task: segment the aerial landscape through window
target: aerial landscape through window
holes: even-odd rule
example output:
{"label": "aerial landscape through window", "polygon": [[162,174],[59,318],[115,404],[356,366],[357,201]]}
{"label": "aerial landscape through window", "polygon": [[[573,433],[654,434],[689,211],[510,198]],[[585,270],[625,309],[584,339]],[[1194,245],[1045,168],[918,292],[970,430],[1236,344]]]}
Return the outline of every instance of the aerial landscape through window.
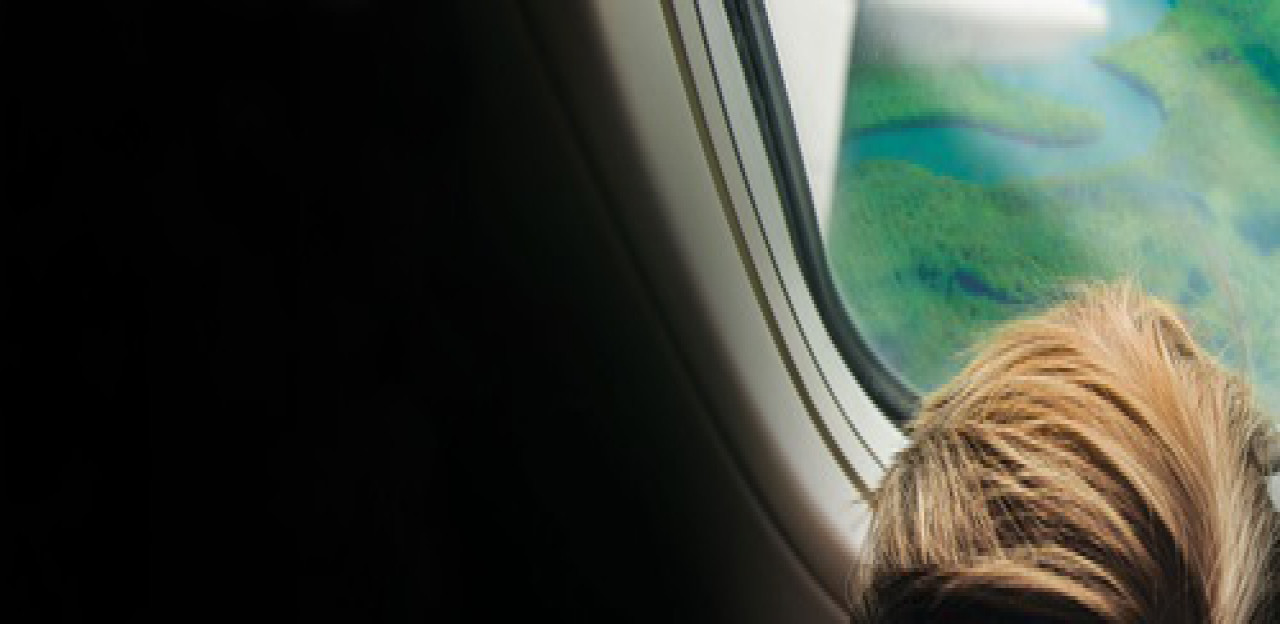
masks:
{"label": "aerial landscape through window", "polygon": [[879,360],[916,392],[928,392],[957,372],[970,346],[999,322],[1029,314],[1062,297],[1071,284],[1131,277],[1152,292],[1180,306],[1205,345],[1258,384],[1263,405],[1280,405],[1280,342],[1277,336],[1280,298],[1280,2],[1236,0],[1110,0],[1106,32],[1084,40],[1048,63],[893,63],[855,54],[850,70],[836,197],[823,226],[828,262],[848,315]]}

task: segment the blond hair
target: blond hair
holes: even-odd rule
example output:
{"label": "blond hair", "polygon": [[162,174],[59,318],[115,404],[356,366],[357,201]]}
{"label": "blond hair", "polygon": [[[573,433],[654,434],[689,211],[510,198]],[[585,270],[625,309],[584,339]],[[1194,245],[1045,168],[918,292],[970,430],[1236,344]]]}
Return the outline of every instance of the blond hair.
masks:
{"label": "blond hair", "polygon": [[1277,523],[1265,487],[1268,434],[1246,386],[1201,349],[1171,307],[1125,284],[1096,287],[1038,317],[1010,324],[946,387],[925,400],[911,432],[911,444],[899,456],[872,500],[873,518],[863,562],[854,578],[857,619],[881,622],[959,621],[964,613],[1023,619],[1051,621],[1243,623],[1269,621]]}

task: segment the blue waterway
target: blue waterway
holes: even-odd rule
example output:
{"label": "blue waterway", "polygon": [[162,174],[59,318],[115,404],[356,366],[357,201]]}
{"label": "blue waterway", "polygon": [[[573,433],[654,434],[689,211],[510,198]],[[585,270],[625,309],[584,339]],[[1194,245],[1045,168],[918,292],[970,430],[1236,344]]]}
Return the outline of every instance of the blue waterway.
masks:
{"label": "blue waterway", "polygon": [[841,158],[850,163],[883,158],[911,161],[944,175],[974,182],[993,182],[1061,176],[1117,164],[1145,154],[1164,123],[1164,113],[1158,97],[1138,81],[1093,59],[1098,51],[1153,30],[1172,3],[1168,0],[1107,0],[1110,23],[1107,34],[1082,42],[1059,61],[1039,65],[986,67],[982,70],[992,79],[1014,87],[1043,94],[1075,108],[1091,111],[1102,117],[1104,126],[1097,136],[1080,142],[1055,144],[954,120],[924,126],[878,128],[845,139]]}

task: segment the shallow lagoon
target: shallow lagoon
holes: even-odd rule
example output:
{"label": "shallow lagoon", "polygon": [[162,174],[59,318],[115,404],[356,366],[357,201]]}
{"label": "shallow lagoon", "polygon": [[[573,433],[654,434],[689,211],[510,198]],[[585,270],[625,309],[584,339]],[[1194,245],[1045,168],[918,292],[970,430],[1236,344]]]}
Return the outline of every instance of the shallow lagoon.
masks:
{"label": "shallow lagoon", "polygon": [[[848,135],[843,142],[841,158],[847,162],[889,158],[910,161],[947,176],[974,182],[994,182],[1058,176],[1094,169],[1140,155],[1148,149],[1165,120],[1159,97],[1140,81],[1095,57],[1100,50],[1151,31],[1169,8],[1167,0],[1134,0],[1111,3],[1109,33],[1082,43],[1054,64],[1031,66],[995,66],[979,68],[984,76],[1002,85],[1043,95],[1066,106],[1095,113],[1103,120],[1102,128],[1092,136],[1073,139],[1047,138],[961,117],[885,125]],[[849,88],[860,89],[856,66]],[[944,99],[948,94],[939,91],[936,96]],[[910,75],[911,68],[901,70]]]}
{"label": "shallow lagoon", "polygon": [[[1280,347],[1274,322],[1280,296],[1280,95],[1276,90],[1280,10],[1244,9],[1229,0],[1187,0],[1174,6],[1155,0],[1111,1],[1112,31],[1051,66],[958,68],[943,72],[925,68],[856,66],[850,75],[850,102],[879,111],[873,119],[848,111],[836,203],[826,231],[828,259],[849,315],[872,350],[916,392],[927,392],[951,376],[965,360],[964,351],[998,322],[1032,313],[1060,297],[1069,284],[1133,276],[1151,291],[1181,306],[1205,344],[1258,382],[1265,404],[1280,404]],[[1017,92],[1004,111],[971,94]],[[1016,116],[1022,111],[1039,113],[1023,124]],[[900,104],[897,118],[882,112]]]}

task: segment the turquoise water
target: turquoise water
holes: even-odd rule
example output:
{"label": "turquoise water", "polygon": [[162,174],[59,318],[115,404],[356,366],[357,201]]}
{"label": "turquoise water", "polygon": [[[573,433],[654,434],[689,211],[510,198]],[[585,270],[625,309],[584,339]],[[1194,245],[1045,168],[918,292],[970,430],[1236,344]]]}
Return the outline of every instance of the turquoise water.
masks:
{"label": "turquoise water", "polygon": [[1171,6],[1166,0],[1136,0],[1109,3],[1109,26],[1106,34],[1081,42],[1057,62],[1031,66],[1003,66],[983,68],[984,73],[992,79],[1017,88],[1044,94],[1071,106],[1102,114],[1105,128],[1095,139],[1068,144],[1054,143],[953,120],[921,127],[879,128],[846,138],[841,158],[850,163],[879,158],[907,160],[924,166],[937,173],[968,181],[985,182],[1051,177],[1104,167],[1145,153],[1165,121],[1160,100],[1142,83],[1093,58],[1097,51],[1151,31]]}
{"label": "turquoise water", "polygon": [[[988,66],[930,80],[935,73],[879,65],[861,85],[855,71],[849,91],[864,88],[869,111],[888,102],[920,116],[904,123],[849,131],[843,139],[836,198],[824,233],[832,275],[851,319],[875,354],[911,388],[927,393],[959,370],[968,348],[1002,322],[1032,313],[1063,296],[1065,285],[1130,277],[1154,294],[1181,306],[1204,345],[1256,382],[1268,405],[1280,405],[1280,213],[1280,2],[1242,4],[1235,0],[1205,0],[1176,4],[1160,0],[1109,0],[1111,27],[1105,35],[1083,42],[1057,62],[1033,66]],[[1075,111],[1087,111],[1101,123],[1096,132],[1065,140],[1026,134],[979,119],[1017,119],[1007,110],[991,117],[990,98],[943,100],[954,86],[969,96],[995,82],[1005,91],[1030,92]],[[969,118],[954,113],[956,105],[986,107]],[[878,109],[864,119],[895,118]],[[950,117],[928,119],[934,109]]]}

